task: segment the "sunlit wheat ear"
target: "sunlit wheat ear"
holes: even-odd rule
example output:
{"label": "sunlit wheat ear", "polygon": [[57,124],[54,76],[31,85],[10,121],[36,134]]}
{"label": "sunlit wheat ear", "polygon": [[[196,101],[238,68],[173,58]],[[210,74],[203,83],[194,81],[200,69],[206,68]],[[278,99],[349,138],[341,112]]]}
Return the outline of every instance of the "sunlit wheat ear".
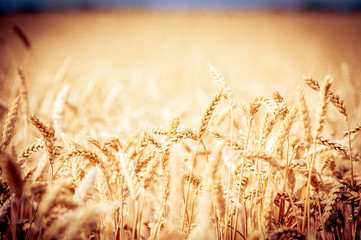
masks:
{"label": "sunlit wheat ear", "polygon": [[257,158],[269,163],[271,166],[278,170],[281,170],[282,168],[280,164],[274,156],[266,153],[264,151],[254,150],[245,150],[243,151],[239,151],[238,153],[242,156],[246,158],[251,159]]}
{"label": "sunlit wheat ear", "polygon": [[286,141],[287,137],[288,136],[292,125],[295,119],[297,111],[298,111],[297,105],[295,105],[289,113],[290,114],[287,114],[285,119],[282,123],[282,125],[279,132],[277,136],[276,145],[275,144],[274,154],[278,157],[280,157],[284,142]]}
{"label": "sunlit wheat ear", "polygon": [[280,103],[284,101],[284,99],[280,94],[278,91],[274,91],[273,94],[272,99],[273,97],[273,99],[276,103]]}
{"label": "sunlit wheat ear", "polygon": [[[218,140],[224,141],[227,145],[231,147],[231,139],[230,137],[225,135],[225,134],[220,132],[220,131],[210,128],[209,131],[213,136],[215,138]],[[244,140],[240,141],[235,141],[237,140],[233,139],[232,144],[232,149],[236,151],[240,151],[244,150]]]}
{"label": "sunlit wheat ear", "polygon": [[[328,91],[329,97],[329,101],[337,108],[340,113],[346,117],[347,117],[347,113],[345,105],[343,100],[336,94],[331,91]],[[312,78],[308,76],[305,76],[304,79],[305,83],[311,88],[316,91],[320,91],[321,89],[320,85],[317,81]]]}
{"label": "sunlit wheat ear", "polygon": [[[241,180],[240,177],[241,179],[242,165],[243,164],[239,164],[234,172],[234,181],[232,185],[232,188],[231,195],[236,198],[233,199],[235,199],[235,203],[237,203],[237,204],[241,202],[242,195],[244,194],[244,191],[246,188],[247,187],[249,178],[247,176],[243,176]],[[254,164],[252,163],[248,165],[252,166]],[[245,166],[247,165],[246,163]]]}
{"label": "sunlit wheat ear", "polygon": [[109,137],[104,140],[103,145],[106,147],[108,147],[116,151],[117,152],[118,152],[123,148],[123,144],[120,142],[119,138],[115,137]]}
{"label": "sunlit wheat ear", "polygon": [[211,75],[214,80],[220,88],[222,90],[222,94],[223,96],[226,100],[228,104],[232,106],[233,104],[233,97],[228,86],[226,82],[221,75],[213,66],[209,65]]}
{"label": "sunlit wheat ear", "polygon": [[155,127],[157,128],[154,128],[150,131],[154,134],[159,135],[167,135],[168,131],[167,129],[159,127]]}
{"label": "sunlit wheat ear", "polygon": [[[169,180],[168,175],[169,173],[167,167],[168,169],[168,161],[170,157],[170,148],[163,153],[161,160],[161,165],[164,172],[164,176],[163,180],[165,193],[167,196],[166,192],[168,191],[166,186],[170,185],[169,184]],[[173,135],[177,133],[177,128],[178,128],[180,124],[180,120],[179,117],[175,117],[172,121],[167,134],[166,137],[166,141],[168,141]],[[154,139],[155,138],[148,137],[148,140],[156,146],[158,147],[156,148],[161,148],[161,145],[157,143]]]}
{"label": "sunlit wheat ear", "polygon": [[150,161],[161,154],[163,154],[167,151],[174,145],[184,140],[185,139],[189,139],[198,140],[198,138],[194,133],[192,130],[184,130],[186,131],[177,132],[171,135],[163,145],[159,148],[152,151],[145,156],[137,160],[134,164],[134,168],[135,174],[139,174],[140,171],[147,166]]}
{"label": "sunlit wheat ear", "polygon": [[42,136],[43,137],[46,148],[47,149],[49,162],[51,166],[53,165],[56,154],[56,150],[54,145],[55,143],[56,138],[55,137],[55,132],[53,128],[49,126],[47,126],[34,115],[30,115],[30,120],[34,126],[38,129]]}
{"label": "sunlit wheat ear", "polygon": [[80,146],[76,148],[78,149],[72,150],[74,151],[69,152],[62,157],[65,158],[61,160],[64,161],[65,161],[74,157],[84,157],[89,160],[90,163],[95,166],[99,166],[102,170],[105,176],[108,188],[109,188],[110,194],[112,191],[111,192],[110,179],[110,175],[108,171],[107,167],[104,163],[99,157],[96,153],[89,150],[82,146]]}
{"label": "sunlit wheat ear", "polygon": [[76,158],[73,158],[65,160],[64,167],[64,169],[67,165],[69,172],[70,170],[70,175],[71,175],[75,183],[79,182],[83,178],[85,173],[84,170],[86,169],[80,164],[82,163],[80,159],[75,157]]}
{"label": "sunlit wheat ear", "polygon": [[287,101],[285,101],[278,91],[275,91],[272,97],[264,98],[263,97],[263,101],[269,109],[275,116],[275,118],[277,118],[284,119],[288,112]]}
{"label": "sunlit wheat ear", "polygon": [[117,172],[113,173],[116,174],[119,176],[121,175],[120,167],[120,163],[117,161],[116,156],[113,152],[111,147],[107,147],[109,146],[103,144],[99,141],[93,138],[89,138],[88,136],[87,140],[99,149],[102,154],[107,157],[107,160],[112,169],[113,169]]}
{"label": "sunlit wheat ear", "polygon": [[352,128],[349,132],[347,131],[345,132],[343,136],[346,137],[346,136],[355,134],[360,132],[361,130],[361,124],[356,125],[353,129]]}
{"label": "sunlit wheat ear", "polygon": [[[318,140],[317,144],[321,144],[327,147],[336,151],[347,159],[349,159],[350,158],[349,151],[347,147],[342,145],[338,142],[333,140],[321,137],[319,137]],[[351,154],[351,159],[352,157],[353,161],[359,161],[360,159],[356,156],[353,154]]]}
{"label": "sunlit wheat ear", "polygon": [[180,123],[180,118],[178,117],[174,117],[172,120],[169,130],[167,134],[169,136],[170,136],[176,132],[178,127],[179,127]]}
{"label": "sunlit wheat ear", "polygon": [[317,116],[317,123],[314,135],[314,139],[318,139],[316,138],[321,134],[323,127],[325,123],[326,117],[326,110],[329,100],[330,95],[329,94],[330,89],[332,82],[332,78],[329,76],[328,75],[325,79],[324,85],[321,90],[321,93],[322,103]]}
{"label": "sunlit wheat ear", "polygon": [[263,101],[264,101],[264,98],[262,97],[258,97],[256,98],[250,103],[249,112],[252,119],[253,119],[255,115],[258,111],[261,106]]}
{"label": "sunlit wheat ear", "polygon": [[209,122],[211,118],[216,107],[221,99],[223,92],[218,92],[212,100],[206,111],[203,116],[201,121],[201,125],[200,126],[197,134],[198,138],[201,138],[204,134],[209,124]]}
{"label": "sunlit wheat ear", "polygon": [[62,132],[62,124],[64,112],[64,110],[69,92],[69,85],[65,85],[61,91],[59,92],[57,96],[54,104],[52,117],[55,131],[59,134]]}
{"label": "sunlit wheat ear", "polygon": [[303,132],[303,141],[305,145],[306,149],[309,149],[311,144],[312,139],[311,132],[311,123],[309,115],[308,107],[305,100],[304,95],[300,87],[298,86],[297,90],[297,94],[298,106],[299,107],[302,120]]}
{"label": "sunlit wheat ear", "polygon": [[277,122],[278,121],[274,114],[271,112],[267,112],[264,120],[263,121],[262,129],[261,133],[260,144],[260,148],[263,149],[266,147],[267,140],[272,131],[274,126]]}
{"label": "sunlit wheat ear", "polygon": [[[137,157],[139,161],[140,159],[143,155],[145,148],[150,144],[156,147],[156,148],[160,148],[161,146],[161,145],[151,134],[146,131],[143,134],[143,136],[136,149],[138,155]],[[169,134],[168,132],[164,135],[168,135]]]}
{"label": "sunlit wheat ear", "polygon": [[13,102],[8,112],[5,123],[3,128],[2,137],[2,141],[0,147],[0,153],[4,151],[5,151],[5,149],[9,144],[14,134],[15,123],[16,123],[18,111],[19,103],[19,95]]}
{"label": "sunlit wheat ear", "polygon": [[43,143],[39,141],[38,141],[31,144],[27,147],[22,150],[17,159],[17,163],[21,166],[25,163],[26,159],[32,154],[40,151],[45,147]]}

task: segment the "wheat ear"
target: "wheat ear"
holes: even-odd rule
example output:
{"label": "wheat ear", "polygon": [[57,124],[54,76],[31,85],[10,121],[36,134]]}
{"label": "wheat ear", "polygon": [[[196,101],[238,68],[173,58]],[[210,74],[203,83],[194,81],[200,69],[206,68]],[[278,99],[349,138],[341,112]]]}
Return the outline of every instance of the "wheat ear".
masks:
{"label": "wheat ear", "polygon": [[277,137],[274,153],[279,159],[281,156],[281,150],[282,152],[284,142],[285,142],[288,135],[291,127],[295,119],[297,111],[298,111],[297,105],[295,105],[289,113],[290,114],[287,114],[285,119],[282,124],[281,128],[277,136]]}
{"label": "wheat ear", "polygon": [[210,65],[209,67],[211,76],[216,83],[221,88],[223,97],[226,99],[227,103],[231,106],[233,105],[233,98],[229,88],[226,82],[218,71],[214,67]]}
{"label": "wheat ear", "polygon": [[263,149],[266,147],[267,139],[269,135],[270,135],[272,131],[274,126],[277,122],[278,121],[274,113],[270,112],[267,112],[263,122],[261,135],[260,144],[260,148]]}
{"label": "wheat ear", "polygon": [[[209,129],[209,132],[218,140],[223,140],[227,145],[228,146],[234,148],[232,149],[236,151],[240,151],[244,150],[244,148],[243,144],[239,142],[234,139],[233,138],[233,141],[230,140],[232,139],[221,132],[217,130],[211,129]],[[231,141],[232,143],[232,145],[231,146]]]}
{"label": "wheat ear", "polygon": [[17,159],[17,163],[21,166],[25,163],[26,159],[32,154],[41,150],[44,148],[44,144],[42,142],[36,141],[38,142],[35,142],[30,145],[22,150]]}
{"label": "wheat ear", "polygon": [[349,132],[347,131],[345,132],[343,136],[346,137],[346,136],[355,134],[361,131],[361,124],[356,125],[353,129],[352,128]]}
{"label": "wheat ear", "polygon": [[[335,106],[342,115],[347,116],[347,113],[345,105],[343,100],[336,94],[331,91],[328,92],[330,102]],[[320,91],[321,89],[320,85],[317,81],[312,78],[308,76],[303,78],[305,79],[304,80],[307,85],[311,88],[316,91]]]}
{"label": "wheat ear", "polygon": [[206,110],[202,118],[200,127],[199,128],[197,135],[198,138],[201,138],[204,134],[205,133],[208,126],[211,118],[216,107],[221,99],[223,93],[222,91],[218,93],[217,93]]}
{"label": "wheat ear", "polygon": [[56,155],[55,140],[56,140],[55,136],[55,132],[53,128],[49,126],[50,127],[47,126],[34,115],[30,115],[30,120],[34,126],[38,129],[43,137],[46,148],[48,153],[48,157],[51,169],[50,176],[52,179],[54,170],[53,168],[54,160],[57,154]]}
{"label": "wheat ear", "polygon": [[303,133],[304,131],[303,137],[303,141],[307,150],[309,149],[312,141],[311,130],[311,126],[308,108],[305,100],[304,95],[300,87],[298,85],[297,92],[297,96],[299,109],[301,110],[301,114],[303,127]]}
{"label": "wheat ear", "polygon": [[4,127],[3,128],[2,138],[2,142],[0,146],[0,153],[4,151],[5,151],[5,149],[9,144],[14,134],[15,123],[17,119],[18,108],[19,102],[19,95],[13,102],[8,112]]}

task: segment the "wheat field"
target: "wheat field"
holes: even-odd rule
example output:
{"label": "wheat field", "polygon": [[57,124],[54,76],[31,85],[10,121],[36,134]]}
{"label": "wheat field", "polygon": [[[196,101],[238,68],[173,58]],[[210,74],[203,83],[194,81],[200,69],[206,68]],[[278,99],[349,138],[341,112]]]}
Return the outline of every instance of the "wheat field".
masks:
{"label": "wheat field", "polygon": [[[288,52],[295,58],[302,52],[315,52],[314,56],[284,64],[284,54],[295,46],[281,48],[284,28],[291,30],[296,22],[302,23],[287,40],[302,43],[315,32],[300,33],[311,21],[316,26],[324,26],[326,17],[312,15],[288,16],[291,25],[277,14],[223,15],[219,13],[207,14],[170,14],[124,13],[121,18],[122,28],[127,28],[118,43],[108,34],[117,29],[107,24],[119,15],[112,13],[96,13],[90,16],[67,12],[64,19],[60,16],[10,16],[0,18],[3,27],[10,23],[10,30],[1,28],[1,132],[0,239],[255,239],[360,239],[361,174],[360,151],[361,112],[357,78],[358,48],[348,55],[348,49],[357,46],[358,37],[351,38],[349,47],[344,47],[346,60],[330,59],[318,66],[318,60],[340,50],[329,49],[321,44],[332,30],[324,30],[321,40],[314,38],[308,46]],[[217,40],[204,41],[212,35],[230,34],[232,25],[223,32],[213,33],[236,20],[253,19],[252,24],[266,25],[266,30],[255,30],[257,36],[271,37],[264,47],[258,44],[267,40],[241,34],[249,48],[260,48],[254,52],[236,42],[209,55],[201,51],[227,42]],[[93,43],[77,35],[78,28],[71,28],[72,19],[77,19],[79,26],[93,18],[99,37],[98,41],[104,44],[102,50],[92,49]],[[335,31],[344,27],[344,23],[356,22],[357,17],[332,17]],[[355,29],[343,29],[345,34],[328,42],[329,46],[338,46],[338,41],[359,28],[354,24]],[[267,48],[273,49],[254,61],[260,61],[259,71],[251,57]],[[57,26],[57,31],[71,31],[66,34],[50,33],[47,24]],[[193,45],[192,33],[207,45]],[[231,55],[232,48],[237,49],[229,59],[222,55],[222,50]],[[153,22],[153,28],[148,31],[145,21]],[[73,37],[83,39],[70,47]],[[141,44],[150,33],[152,42]],[[268,33],[274,30],[278,34],[276,39]],[[239,58],[239,52],[247,54],[246,59]],[[197,30],[209,27],[202,35]],[[193,20],[198,24],[189,30]],[[190,30],[189,40],[183,35]],[[83,43],[86,47],[76,54]],[[332,65],[331,76],[326,70]],[[172,35],[163,29],[173,29]],[[250,81],[238,80],[249,76]],[[146,48],[154,44],[156,50]],[[113,49],[117,54],[108,56]],[[126,57],[119,57],[121,51]]]}

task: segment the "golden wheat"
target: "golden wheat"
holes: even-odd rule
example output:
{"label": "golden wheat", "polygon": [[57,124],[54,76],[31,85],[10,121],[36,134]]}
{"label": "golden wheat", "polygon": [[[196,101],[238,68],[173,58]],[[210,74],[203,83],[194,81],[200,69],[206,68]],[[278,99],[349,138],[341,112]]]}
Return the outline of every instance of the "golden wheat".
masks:
{"label": "golden wheat", "polygon": [[[210,67],[211,76],[220,88],[209,104],[195,129],[182,126],[188,122],[178,117],[173,118],[168,127],[141,127],[135,130],[108,133],[98,129],[100,124],[92,118],[82,128],[71,132],[76,116],[71,117],[66,114],[71,104],[67,99],[69,87],[65,86],[57,95],[51,116],[43,116],[53,124],[48,125],[33,114],[29,114],[29,119],[43,137],[24,147],[19,145],[26,137],[21,126],[15,125],[19,102],[24,103],[24,86],[20,86],[20,98],[15,99],[4,122],[1,147],[0,210],[0,238],[9,239],[204,239],[236,240],[245,239],[357,239],[361,236],[359,214],[361,198],[360,157],[357,147],[359,126],[347,131],[344,136],[354,135],[348,146],[345,138],[339,139],[326,130],[333,112],[327,112],[327,103],[332,102],[348,123],[349,116],[344,103],[340,96],[330,90],[332,78],[326,77],[323,85],[307,76],[305,83],[320,94],[317,104],[307,101],[302,91],[298,87],[296,99],[284,99],[277,90],[270,97],[260,96],[253,99],[247,108],[235,101],[226,82],[214,67]],[[311,118],[314,107],[318,110],[315,119]],[[222,106],[222,97],[228,105],[227,109]],[[349,165],[345,163],[348,158],[356,166]],[[77,114],[84,110],[79,104]],[[233,116],[233,109],[241,110]],[[99,122],[107,124],[110,118]],[[28,131],[30,136],[37,136],[33,132]],[[231,117],[230,125],[225,119]]]}

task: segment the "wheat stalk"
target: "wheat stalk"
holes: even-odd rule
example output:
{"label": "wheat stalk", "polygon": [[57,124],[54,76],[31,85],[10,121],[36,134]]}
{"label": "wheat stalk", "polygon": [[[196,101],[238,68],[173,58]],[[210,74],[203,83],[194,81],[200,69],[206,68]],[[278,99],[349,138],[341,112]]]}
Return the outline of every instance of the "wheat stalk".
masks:
{"label": "wheat stalk", "polygon": [[[321,133],[323,128],[326,116],[326,108],[328,103],[329,97],[329,91],[331,86],[332,80],[333,79],[329,76],[325,77],[325,81],[321,91],[322,105],[321,103],[320,109],[317,116],[317,124],[315,129],[316,129],[314,136],[314,148],[316,148],[316,142],[320,133]],[[312,157],[311,162],[308,166],[308,171],[309,171],[307,183],[306,196],[305,207],[306,211],[304,212],[304,216],[302,228],[303,231],[305,227],[306,213],[308,214],[307,220],[308,228],[307,227],[308,235],[309,237],[310,233],[310,215],[309,194],[309,190],[311,182],[312,172],[315,160],[315,151]]]}

